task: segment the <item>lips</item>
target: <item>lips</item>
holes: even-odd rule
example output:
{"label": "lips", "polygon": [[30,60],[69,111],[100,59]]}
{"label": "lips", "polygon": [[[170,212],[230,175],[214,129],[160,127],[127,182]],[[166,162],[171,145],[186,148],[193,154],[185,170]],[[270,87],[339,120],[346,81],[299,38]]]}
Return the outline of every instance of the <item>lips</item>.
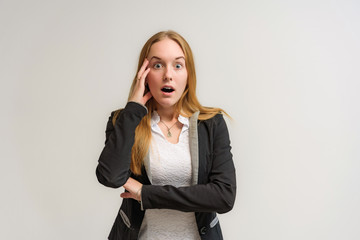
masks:
{"label": "lips", "polygon": [[173,93],[171,92],[175,91],[173,87],[169,86],[163,86],[165,87],[161,88],[161,91],[165,93]]}

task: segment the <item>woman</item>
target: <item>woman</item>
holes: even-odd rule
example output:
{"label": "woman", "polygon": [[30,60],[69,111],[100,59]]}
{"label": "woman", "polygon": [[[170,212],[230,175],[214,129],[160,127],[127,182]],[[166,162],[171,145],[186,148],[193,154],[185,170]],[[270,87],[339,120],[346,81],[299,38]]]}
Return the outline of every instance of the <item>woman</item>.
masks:
{"label": "woman", "polygon": [[227,127],[222,115],[223,109],[203,107],[198,101],[195,93],[196,77],[193,56],[188,43],[175,31],[158,32],[145,43],[140,55],[137,74],[131,87],[128,102],[124,109],[113,111],[107,124],[105,146],[100,156],[96,172],[99,182],[106,186],[116,188],[123,186],[126,191],[121,194],[123,201],[108,239],[222,239],[222,234],[216,213],[225,213],[232,209],[235,199],[236,186],[235,173]]}

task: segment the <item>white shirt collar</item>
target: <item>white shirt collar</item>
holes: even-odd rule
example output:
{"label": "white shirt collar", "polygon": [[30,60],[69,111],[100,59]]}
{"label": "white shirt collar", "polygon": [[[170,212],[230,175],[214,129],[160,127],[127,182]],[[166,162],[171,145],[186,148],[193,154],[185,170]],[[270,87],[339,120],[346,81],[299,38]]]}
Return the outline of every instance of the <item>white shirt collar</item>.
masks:
{"label": "white shirt collar", "polygon": [[[151,126],[152,128],[160,122],[160,118],[159,114],[155,111],[153,111],[151,121]],[[178,119],[178,121],[184,125],[183,129],[184,128],[186,128],[186,130],[189,126],[189,120],[188,118],[183,116],[179,114]]]}

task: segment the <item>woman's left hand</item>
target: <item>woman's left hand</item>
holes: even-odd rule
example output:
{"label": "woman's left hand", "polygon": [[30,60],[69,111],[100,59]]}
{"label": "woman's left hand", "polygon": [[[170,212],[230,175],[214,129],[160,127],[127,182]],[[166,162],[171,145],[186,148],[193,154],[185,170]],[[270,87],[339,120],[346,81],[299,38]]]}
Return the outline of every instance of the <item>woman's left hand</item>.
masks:
{"label": "woman's left hand", "polygon": [[142,184],[136,180],[130,177],[127,181],[123,186],[128,192],[124,192],[120,194],[120,197],[125,198],[132,198],[138,201],[141,201],[141,194]]}

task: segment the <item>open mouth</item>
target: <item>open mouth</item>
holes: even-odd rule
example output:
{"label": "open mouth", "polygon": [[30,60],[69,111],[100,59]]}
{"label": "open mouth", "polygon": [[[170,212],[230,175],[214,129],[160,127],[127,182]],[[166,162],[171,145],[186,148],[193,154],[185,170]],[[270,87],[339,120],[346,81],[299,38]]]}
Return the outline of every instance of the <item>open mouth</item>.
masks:
{"label": "open mouth", "polygon": [[174,89],[170,87],[163,87],[161,90],[161,91],[166,93],[170,93],[174,91]]}

